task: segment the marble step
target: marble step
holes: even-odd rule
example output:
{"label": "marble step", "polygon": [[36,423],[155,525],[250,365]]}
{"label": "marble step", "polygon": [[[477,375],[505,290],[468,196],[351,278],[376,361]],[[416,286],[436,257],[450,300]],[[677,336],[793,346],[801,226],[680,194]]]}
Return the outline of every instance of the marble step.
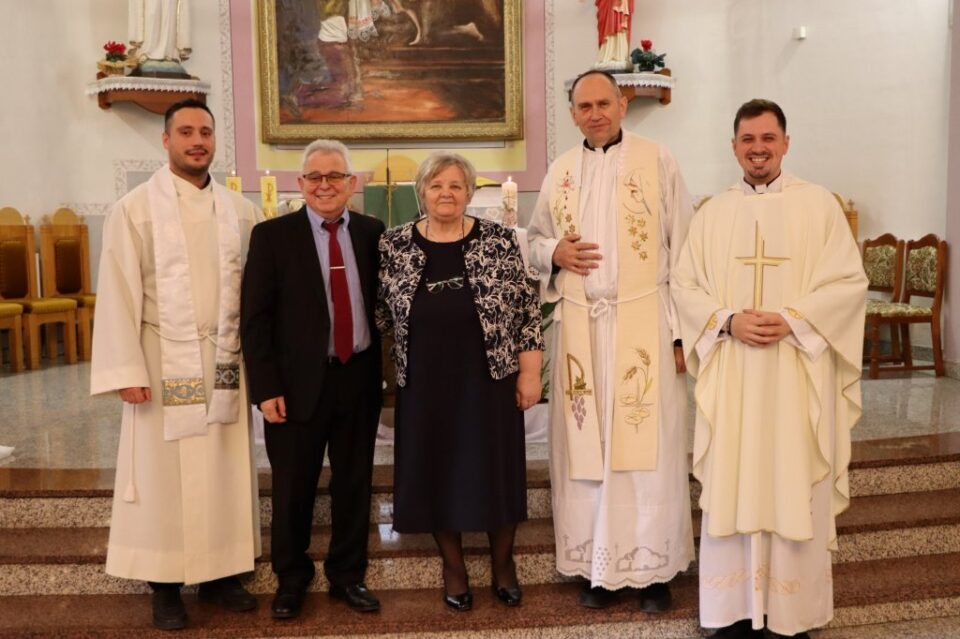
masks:
{"label": "marble step", "polygon": [[[0,469],[0,528],[77,527],[109,527],[114,476],[113,469]],[[850,472],[850,492],[854,497],[960,488],[960,432],[922,436],[854,443]],[[550,517],[551,513],[548,464],[545,460],[529,460],[527,474],[528,496],[528,515],[532,518]],[[370,523],[389,523],[392,519],[392,497],[393,469],[392,465],[377,465],[374,470]],[[328,487],[330,470],[324,469],[320,482],[314,516],[315,525],[330,524]],[[271,512],[270,474],[267,470],[259,475],[261,524],[268,526]],[[691,497],[695,506],[700,487],[699,483],[691,478]]]}
{"label": "marble step", "polygon": [[[840,550],[833,556],[836,563],[960,552],[960,488],[951,490],[854,498],[851,509],[839,518]],[[145,584],[110,577],[104,573],[108,535],[108,528],[0,529],[0,595],[33,594],[90,594],[146,592]],[[401,535],[392,531],[389,523],[370,526],[368,584],[375,589],[427,588],[439,585],[440,565],[431,535]],[[523,583],[550,583],[565,579],[556,572],[553,520],[541,517],[519,526],[515,549],[519,573]],[[481,533],[465,534],[464,543],[472,577],[482,583],[489,579],[486,536]],[[263,555],[256,563],[250,587],[255,592],[271,592],[276,584],[269,566],[270,537],[267,529],[263,530]],[[312,533],[311,554],[320,575],[330,537],[329,526],[317,526]],[[694,530],[699,531],[699,516],[694,512]],[[326,589],[326,585],[319,579],[313,588]]]}
{"label": "marble step", "polygon": [[[411,639],[418,637],[552,639],[607,637],[635,637],[689,638],[707,635],[698,625],[696,579],[692,576],[679,576],[673,583],[674,606],[669,612],[654,616],[639,611],[638,600],[632,592],[621,596],[616,604],[600,612],[575,605],[580,586],[572,582],[525,586],[522,606],[510,609],[495,600],[483,581],[474,578],[475,609],[468,613],[454,613],[441,604],[439,588],[398,590],[378,589],[383,610],[372,614],[357,614],[322,593],[309,593],[301,617],[283,623],[270,618],[270,594],[259,595],[259,609],[250,613],[228,613],[212,605],[199,603],[193,594],[184,594],[190,620],[189,627],[177,633],[178,638],[303,637],[333,637]],[[830,626],[836,628],[960,615],[960,553],[913,558],[855,562],[839,565],[834,569],[835,617]],[[169,633],[150,628],[150,595],[116,595],[0,596],[0,639],[63,637],[98,637],[103,639],[169,637]]]}

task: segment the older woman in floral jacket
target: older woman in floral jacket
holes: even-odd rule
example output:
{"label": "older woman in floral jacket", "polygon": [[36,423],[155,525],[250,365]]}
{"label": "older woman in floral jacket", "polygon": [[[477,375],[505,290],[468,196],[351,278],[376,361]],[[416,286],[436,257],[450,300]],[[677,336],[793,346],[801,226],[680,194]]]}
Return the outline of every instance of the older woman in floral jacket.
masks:
{"label": "older woman in floral jacket", "polygon": [[467,160],[456,154],[435,153],[425,161],[418,172],[416,187],[424,215],[419,221],[390,229],[381,238],[380,288],[377,320],[380,331],[394,330],[398,388],[395,421],[394,529],[400,533],[429,532],[435,536],[443,562],[444,602],[458,611],[469,610],[472,605],[460,534],[465,531],[486,531],[490,540],[494,594],[507,605],[517,605],[522,600],[512,553],[516,524],[526,519],[525,451],[523,411],[538,402],[543,344],[539,303],[535,282],[526,273],[515,232],[496,223],[464,215],[475,186],[475,171]]}

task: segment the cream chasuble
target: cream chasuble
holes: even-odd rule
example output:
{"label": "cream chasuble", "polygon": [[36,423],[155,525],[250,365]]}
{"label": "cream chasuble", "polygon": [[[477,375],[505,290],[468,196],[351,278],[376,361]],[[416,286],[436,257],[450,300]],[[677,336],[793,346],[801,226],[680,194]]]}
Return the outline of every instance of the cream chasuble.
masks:
{"label": "cream chasuble", "polygon": [[[105,221],[98,285],[98,315],[94,328],[91,394],[110,392],[140,385],[152,389],[152,400],[138,405],[124,404],[106,571],[110,575],[139,580],[194,583],[253,570],[253,559],[260,553],[259,519],[248,405],[244,383],[239,381],[236,417],[233,422],[204,420],[205,434],[170,441],[165,435],[167,418],[163,407],[162,322],[154,241],[159,239],[151,209],[150,183],[137,187],[117,203]],[[244,257],[251,228],[260,216],[254,206],[237,193],[215,193],[213,184],[202,190],[176,177],[164,167],[153,178],[167,181],[163,188],[173,195],[169,201],[182,229],[183,251],[190,270],[177,291],[193,300],[194,324],[191,330],[198,336],[219,336],[224,322],[223,295],[240,295],[222,286],[220,225],[214,200],[229,197],[227,206],[235,212],[236,260]],[[214,339],[199,339],[199,354],[206,410],[216,393],[218,353]]]}
{"label": "cream chasuble", "polygon": [[[668,150],[626,132],[622,142],[603,151],[579,147],[556,161],[547,173],[529,229],[531,263],[542,273],[550,273],[552,255],[558,241],[574,224],[583,241],[598,243],[603,260],[585,277],[556,274],[543,299],[560,298],[553,315],[559,329],[550,358],[551,373],[550,470],[558,572],[567,575],[578,575],[610,589],[668,581],[692,561],[693,551],[684,414],[686,406],[684,376],[676,374],[671,340],[680,335],[669,293],[670,271],[685,236],[693,209],[676,165]],[[572,398],[582,398],[584,425],[579,428]],[[627,308],[643,299],[642,320]],[[566,334],[567,350],[561,355],[560,336]],[[629,465],[646,466],[650,469],[623,470]],[[582,468],[589,468],[593,478],[584,477]]]}
{"label": "cream chasuble", "polygon": [[[835,517],[849,505],[847,470],[850,454],[850,430],[860,416],[860,373],[866,282],[855,241],[833,195],[821,188],[784,175],[781,192],[747,194],[738,186],[708,201],[694,219],[673,280],[689,371],[697,378],[695,395],[697,407],[693,471],[704,487],[699,502],[704,513],[700,565],[702,626],[721,627],[751,617],[755,628],[762,627],[765,614],[769,629],[788,636],[826,623],[833,616],[829,549],[836,549]],[[728,314],[751,308],[779,312],[794,332],[775,345],[751,348],[732,338],[717,336]]]}

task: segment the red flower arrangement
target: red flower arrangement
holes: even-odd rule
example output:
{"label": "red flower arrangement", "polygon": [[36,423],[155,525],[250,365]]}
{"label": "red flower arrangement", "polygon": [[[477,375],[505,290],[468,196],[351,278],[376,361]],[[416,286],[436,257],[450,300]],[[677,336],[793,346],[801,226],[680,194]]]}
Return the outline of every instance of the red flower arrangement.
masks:
{"label": "red flower arrangement", "polygon": [[126,60],[126,45],[124,44],[113,41],[109,41],[102,46],[106,53],[105,60],[112,62],[120,62]]}
{"label": "red flower arrangement", "polygon": [[665,67],[665,54],[657,54],[653,49],[653,41],[645,38],[641,41],[641,48],[634,49],[631,53],[631,60],[640,72],[654,72],[659,68]]}

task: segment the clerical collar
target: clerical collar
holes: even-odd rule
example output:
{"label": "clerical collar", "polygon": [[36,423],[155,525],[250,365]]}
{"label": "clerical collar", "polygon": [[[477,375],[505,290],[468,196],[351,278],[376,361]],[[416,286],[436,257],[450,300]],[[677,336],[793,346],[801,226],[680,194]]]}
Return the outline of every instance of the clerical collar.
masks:
{"label": "clerical collar", "polygon": [[209,188],[211,183],[212,177],[208,172],[204,183],[202,187],[197,187],[195,184],[171,171],[171,172],[175,179],[175,183],[179,183],[183,185],[188,186],[198,191],[203,191]]}
{"label": "clerical collar", "polygon": [[747,194],[755,194],[778,193],[782,191],[783,174],[781,170],[778,176],[766,184],[756,185],[751,184],[744,179],[742,182],[743,191]]}
{"label": "clerical collar", "polygon": [[[616,145],[621,143],[623,139],[623,133],[622,128],[613,140],[604,145],[601,149],[603,153],[606,153],[608,149]],[[585,138],[583,144],[586,149],[593,151],[597,149],[591,145]]]}

